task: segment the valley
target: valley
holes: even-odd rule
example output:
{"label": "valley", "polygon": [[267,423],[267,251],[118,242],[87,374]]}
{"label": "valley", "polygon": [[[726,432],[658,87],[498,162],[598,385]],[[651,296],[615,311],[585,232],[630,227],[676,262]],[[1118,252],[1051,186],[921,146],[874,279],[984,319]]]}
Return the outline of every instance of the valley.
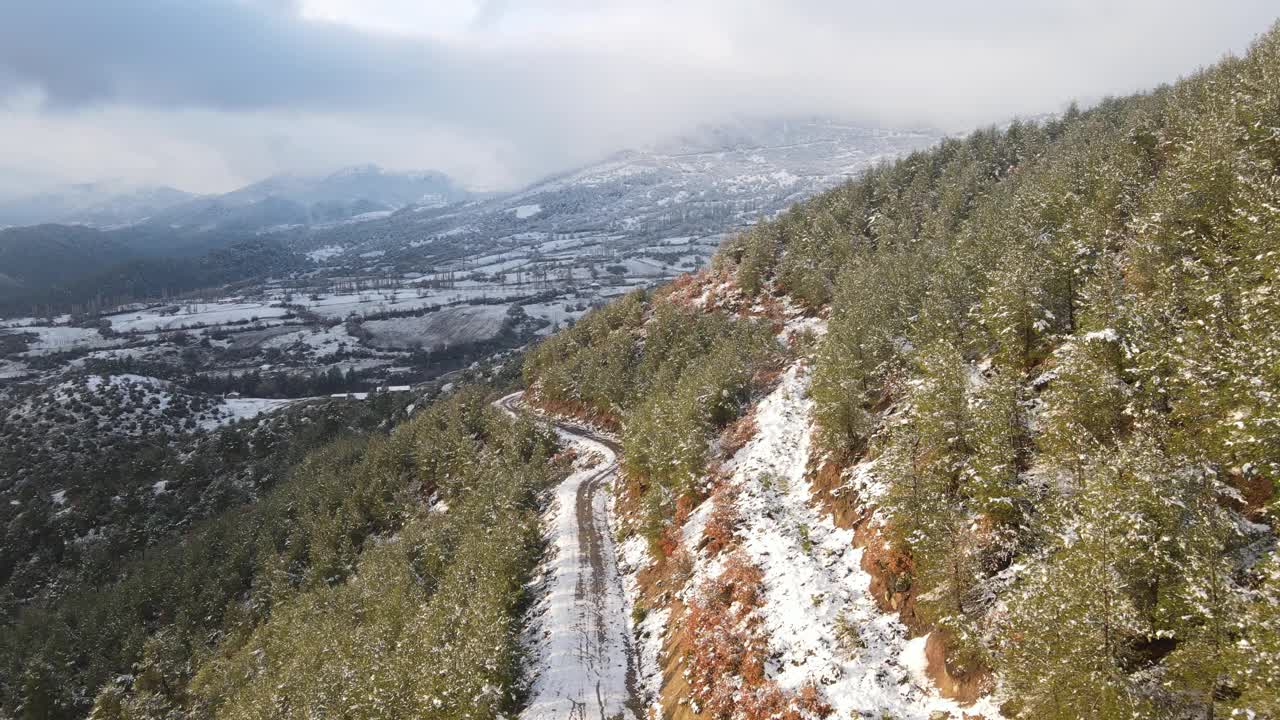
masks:
{"label": "valley", "polygon": [[[193,391],[270,399],[292,399],[426,382],[565,327],[590,310],[635,289],[654,286],[705,266],[726,236],[880,162],[932,143],[937,135],[872,130],[825,121],[755,123],[703,130],[651,150],[621,153],[601,163],[549,178],[519,192],[487,198],[467,196],[439,176],[394,174],[372,167],[354,168],[327,176],[274,178],[216,200],[223,205],[245,207],[284,198],[314,202],[365,199],[394,209],[362,214],[341,223],[273,223],[251,228],[253,236],[279,250],[280,269],[258,276],[259,262],[252,259],[228,274],[228,285],[166,290],[167,299],[142,299],[113,306],[104,295],[88,296],[69,289],[111,267],[112,260],[84,256],[92,269],[80,280],[67,268],[57,281],[68,300],[32,302],[40,317],[13,315],[0,321],[0,386],[55,384],[65,373],[130,372],[179,383]],[[179,245],[206,244],[230,231],[189,219],[171,223],[190,200],[171,209],[165,227]],[[155,243],[158,219],[142,218],[131,227],[75,228],[76,233],[109,232],[136,255]],[[60,265],[74,268],[78,250],[70,247]],[[141,276],[168,277],[162,266]],[[105,241],[88,235],[85,247]],[[0,230],[0,257],[6,250]]]}

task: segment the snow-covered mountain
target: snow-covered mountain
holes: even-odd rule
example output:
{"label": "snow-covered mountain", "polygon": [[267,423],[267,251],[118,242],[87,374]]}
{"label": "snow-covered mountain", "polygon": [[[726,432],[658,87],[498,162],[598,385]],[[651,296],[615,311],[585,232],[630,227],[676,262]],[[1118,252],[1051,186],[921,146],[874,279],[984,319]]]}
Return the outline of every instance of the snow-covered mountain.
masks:
{"label": "snow-covered mountain", "polygon": [[623,152],[593,166],[550,178],[507,200],[509,204],[595,187],[606,203],[594,212],[610,208],[633,210],[634,216],[618,218],[632,221],[668,211],[673,205],[686,204],[713,206],[729,203],[753,205],[760,209],[775,209],[848,179],[873,164],[938,141],[937,134],[878,130],[819,120],[800,122],[783,121],[707,128],[646,150]]}
{"label": "snow-covered mountain", "polygon": [[473,196],[444,174],[437,172],[392,172],[374,165],[361,165],[322,174],[280,174],[221,195],[195,195],[168,187],[132,186],[118,182],[103,182],[69,185],[0,201],[0,226],[19,226],[49,223],[85,225],[102,228],[142,224],[182,231],[236,230],[254,232],[286,226],[310,226],[378,216],[411,205],[433,207],[469,199]]}
{"label": "snow-covered mountain", "polygon": [[458,186],[450,177],[438,172],[393,172],[371,164],[344,168],[332,173],[315,175],[280,174],[214,198],[227,206],[249,205],[273,198],[285,200],[307,206],[364,202],[394,209],[413,204],[436,204],[469,198],[469,193]]}
{"label": "snow-covered mountain", "polygon": [[471,194],[440,172],[391,172],[373,164],[347,168],[328,174],[311,175],[289,174],[278,175],[222,195],[198,198],[174,207],[152,219],[153,223],[166,225],[175,229],[204,231],[218,229],[258,231],[296,226],[312,226],[380,216],[410,205],[436,207],[472,198]]}
{"label": "snow-covered mountain", "polygon": [[497,239],[519,233],[601,231],[641,242],[670,236],[711,237],[774,212],[850,178],[874,163],[935,143],[939,135],[933,132],[881,130],[822,119],[746,121],[698,128],[646,148],[621,151],[597,163],[550,176],[516,192],[497,195],[473,193],[441,172],[396,172],[373,165],[352,166],[330,173],[277,175],[224,194],[197,196],[167,187],[131,187],[109,182],[74,185],[0,202],[0,227],[49,223],[80,224],[101,228],[136,225],[152,234],[261,233],[308,229],[306,242],[321,247],[396,253],[442,237],[454,242]]}
{"label": "snow-covered mountain", "polygon": [[444,209],[434,203],[418,204],[386,218],[309,236],[305,242],[327,249],[330,264],[347,264],[350,258],[374,252],[380,257],[413,257],[422,247],[445,241],[454,249],[500,246],[562,234],[606,236],[613,250],[621,251],[683,239],[685,245],[703,239],[707,256],[725,234],[851,178],[876,163],[934,144],[941,136],[931,132],[880,130],[819,119],[798,121],[761,121],[703,128],[647,149],[623,151],[592,165],[553,175],[517,192]]}
{"label": "snow-covered mountain", "polygon": [[167,186],[133,186],[116,182],[98,182],[63,186],[32,194],[17,196],[0,202],[0,226],[17,226],[49,223],[78,224],[102,227],[132,224],[143,221],[160,212],[193,199],[194,195]]}
{"label": "snow-covered mountain", "polygon": [[[441,173],[400,173],[366,165],[320,175],[279,175],[223,195],[193,198],[145,216],[145,220],[87,240],[86,250],[97,250],[99,238],[145,258],[169,255],[195,256],[241,242],[241,252],[212,256],[187,284],[214,277],[250,279],[265,268],[240,262],[246,248],[278,248],[274,270],[310,270],[311,263],[354,276],[420,278],[426,283],[458,281],[495,284],[504,297],[521,285],[521,298],[550,291],[576,292],[586,286],[658,282],[704,266],[726,236],[852,177],[870,166],[937,142],[935,133],[874,129],[824,120],[779,121],[699,128],[654,146],[617,153],[597,163],[554,175],[513,193],[474,195]],[[42,268],[53,247],[41,246],[71,229],[51,228],[56,232],[33,235],[26,244],[27,267]],[[43,285],[3,267],[0,282],[32,295]],[[540,316],[552,323],[564,320],[561,306]],[[144,287],[157,288],[169,280],[148,276]],[[100,262],[79,263],[100,272]],[[128,222],[117,215],[110,224],[117,226]],[[574,298],[573,307],[594,299]]]}

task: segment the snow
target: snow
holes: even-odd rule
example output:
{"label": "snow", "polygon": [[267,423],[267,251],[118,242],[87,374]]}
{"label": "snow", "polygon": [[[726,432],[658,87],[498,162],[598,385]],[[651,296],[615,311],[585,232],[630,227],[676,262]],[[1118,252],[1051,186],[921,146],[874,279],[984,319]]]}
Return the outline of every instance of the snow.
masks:
{"label": "snow", "polygon": [[40,355],[77,349],[95,349],[113,347],[124,343],[121,339],[103,337],[96,329],[66,326],[29,326],[22,328],[19,332],[37,334],[37,339],[26,353],[30,355]]}
{"label": "snow", "polygon": [[0,380],[17,378],[25,376],[31,372],[24,363],[0,359]]}
{"label": "snow", "polygon": [[[584,309],[576,310],[577,303],[566,300],[554,302],[540,303],[532,303],[522,305],[527,315],[547,320],[552,324],[541,330],[539,334],[550,334],[557,324],[564,324],[568,322],[575,321],[586,313],[589,309],[584,303]],[[566,309],[566,305],[576,309]]]}
{"label": "snow", "polygon": [[371,211],[355,215],[339,224],[351,224],[385,218],[393,214],[394,211],[388,210],[380,210],[378,211]]}
{"label": "snow", "polygon": [[[526,720],[562,720],[566,718],[635,718],[627,704],[630,696],[627,680],[630,651],[629,605],[624,594],[608,519],[608,494],[604,484],[616,478],[618,459],[610,447],[589,437],[556,429],[563,442],[575,448],[579,459],[570,475],[555,489],[553,500],[543,519],[551,549],[541,568],[545,589],[531,613],[525,641],[529,649],[529,700],[521,716]],[[581,516],[589,508],[590,518]]]}
{"label": "snow", "polygon": [[72,367],[83,367],[88,361],[97,360],[111,360],[142,359],[161,356],[174,352],[172,347],[164,344],[151,346],[116,348],[94,351],[87,354],[68,363]]}
{"label": "snow", "polygon": [[409,349],[420,347],[429,350],[492,339],[500,333],[507,315],[508,307],[504,305],[476,305],[447,308],[419,317],[394,318],[364,322],[362,327],[373,335],[370,341],[371,346],[383,349]]}
{"label": "snow", "polygon": [[513,208],[508,211],[514,214],[516,218],[521,220],[529,218],[542,212],[542,208],[541,204],[527,204]]}
{"label": "snow", "polygon": [[342,255],[345,251],[344,247],[336,245],[328,245],[306,253],[306,257],[313,262],[321,262]]}
{"label": "snow", "polygon": [[178,306],[177,312],[162,314],[159,308],[138,312],[130,312],[107,316],[113,330],[117,332],[171,330],[200,325],[211,326],[248,322],[254,319],[280,318],[291,313],[288,309],[257,302],[229,300],[209,303],[194,303]]}
{"label": "snow", "polygon": [[820,318],[806,318],[802,317],[788,322],[779,336],[779,340],[785,344],[801,334],[810,333],[818,337],[826,336],[827,328],[827,322]]}
{"label": "snow", "polygon": [[304,330],[282,334],[264,341],[261,346],[264,349],[284,349],[295,348],[302,349],[316,359],[320,359],[334,355],[344,350],[354,349],[359,346],[359,341],[348,333],[345,325],[337,325],[331,328]]}
{"label": "snow", "polygon": [[[642,621],[633,628],[637,665],[638,689],[642,696],[651,699],[651,706],[660,714],[659,698],[662,684],[662,653],[671,611],[668,606],[649,610]],[[653,560],[645,540],[640,535],[633,535],[618,546],[619,569],[622,577],[629,613],[640,601],[641,591],[638,580],[638,574],[641,569],[651,566]],[[616,517],[615,510],[610,507],[611,517]],[[616,496],[611,496],[611,500],[616,500]]]}
{"label": "snow", "polygon": [[265,413],[273,412],[297,401],[285,399],[245,398],[228,398],[223,400],[219,410],[219,418],[202,420],[200,424],[202,429],[211,430],[245,419],[251,419]]}
{"label": "snow", "polygon": [[[325,293],[312,300],[308,297],[295,297],[293,302],[325,318],[342,319],[352,315],[367,315],[391,311],[402,311],[462,303],[474,300],[491,300],[528,296],[529,289],[458,281],[453,288],[443,289],[418,288],[395,290],[370,290],[340,293]],[[412,283],[423,284],[442,279],[439,275],[433,274],[414,279]]]}
{"label": "snow", "polygon": [[[9,422],[34,421],[51,408],[68,408],[72,406],[73,400],[87,394],[91,396],[109,390],[120,393],[134,387],[143,390],[141,399],[132,398],[128,404],[122,405],[111,419],[111,427],[124,429],[130,421],[140,418],[161,416],[174,400],[168,383],[154,378],[128,374],[105,377],[91,376],[80,379],[72,378],[50,386],[38,395],[30,396],[23,401],[3,409],[8,413]],[[106,420],[101,411],[93,408],[68,411],[69,416],[78,421],[89,419],[99,422]]]}
{"label": "snow", "polygon": [[899,657],[900,662],[906,668],[911,679],[917,687],[928,688],[931,682],[928,677],[927,670],[928,663],[926,654],[926,650],[929,634],[908,640],[904,645],[903,650]]}
{"label": "snow", "polygon": [[869,460],[858,464],[848,470],[842,478],[844,485],[838,490],[836,494],[852,493],[862,505],[870,507],[878,506],[889,490],[888,486],[876,471],[878,460]]}
{"label": "snow", "polygon": [[7,328],[17,328],[41,324],[41,321],[33,317],[22,317],[18,318],[0,319],[0,329]]}
{"label": "snow", "polygon": [[136,385],[159,391],[166,391],[172,386],[170,382],[153,377],[127,373],[106,376],[98,375],[89,376],[86,380],[87,387],[92,391],[96,390],[105,385],[118,386],[127,386]]}
{"label": "snow", "polygon": [[1119,336],[1116,330],[1111,328],[1106,328],[1102,330],[1090,332],[1085,335],[1083,339],[1087,341],[1118,342]]}
{"label": "snow", "polygon": [[[736,507],[743,520],[742,548],[764,574],[764,601],[761,612],[773,659],[772,675],[782,689],[796,691],[813,682],[836,711],[834,717],[883,716],[926,719],[934,712],[977,713],[992,719],[1001,715],[988,698],[968,708],[939,696],[923,673],[923,638],[908,640],[906,628],[895,615],[881,612],[869,593],[871,577],[860,566],[862,550],[854,547],[853,531],[839,528],[813,506],[806,472],[811,446],[813,401],[806,397],[810,377],[797,364],[785,373],[779,387],[759,403],[756,414],[758,434],[730,460],[731,481],[740,489]],[[839,627],[854,628],[861,642],[841,644]]]}
{"label": "snow", "polygon": [[[167,413],[178,400],[203,398],[189,393],[169,381],[137,374],[115,374],[111,375],[91,375],[81,378],[72,378],[52,386],[44,392],[6,410],[11,421],[38,416],[42,410],[52,406],[66,408],[73,406],[73,401],[88,396],[115,396],[122,404],[108,420],[103,410],[93,408],[70,411],[77,421],[90,421],[110,427],[112,431],[132,435],[141,432],[133,426],[136,421],[150,419],[167,423],[173,432],[185,431],[182,423],[186,416],[170,418]],[[286,400],[245,398],[227,398],[205,404],[203,409],[192,411],[200,430],[212,430],[240,419],[251,418],[263,413],[273,411],[297,401]]]}

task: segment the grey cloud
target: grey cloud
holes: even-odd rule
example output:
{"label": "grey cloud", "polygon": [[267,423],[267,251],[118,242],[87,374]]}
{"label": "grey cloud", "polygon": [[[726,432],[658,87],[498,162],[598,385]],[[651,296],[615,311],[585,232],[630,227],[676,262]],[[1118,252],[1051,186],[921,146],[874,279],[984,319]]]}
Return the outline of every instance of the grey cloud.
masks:
{"label": "grey cloud", "polygon": [[[142,129],[200,159],[218,179],[284,168],[314,157],[391,163],[395,143],[416,144],[401,154],[430,164],[435,155],[457,159],[469,149],[484,158],[485,174],[516,182],[693,125],[741,114],[830,114],[894,125],[929,124],[955,130],[1011,116],[1059,109],[1069,100],[1132,91],[1174,78],[1244,46],[1275,18],[1273,0],[1225,0],[1208,7],[1200,0],[1081,0],[1077,2],[905,0],[477,0],[470,26],[456,36],[384,35],[302,18],[303,0],[23,0],[0,4],[0,108],[38,88],[44,104],[0,114],[0,127],[27,128],[0,134],[0,166],[28,157],[42,117],[114,145],[102,152],[102,162],[118,163],[141,145]],[[165,158],[151,153],[134,164],[161,175]],[[66,167],[90,166],[94,158],[66,157]]]}
{"label": "grey cloud", "polygon": [[372,37],[339,26],[301,21],[284,7],[216,0],[79,2],[53,0],[17,3],[0,12],[0,65],[13,77],[41,87],[54,106],[67,107],[106,102],[240,109],[279,107],[315,108],[357,104],[396,105],[410,86],[432,91],[448,85],[440,72],[449,65],[431,46]]}
{"label": "grey cloud", "polygon": [[[552,48],[474,49],[421,38],[373,35],[347,26],[302,20],[289,4],[222,0],[119,0],[114,2],[28,2],[0,12],[0,80],[7,76],[11,87],[38,87],[44,92],[48,110],[64,113],[114,104],[158,110],[197,109],[230,112],[382,113],[420,119],[424,124],[445,123],[479,133],[496,134],[530,144],[532,154],[559,152],[558,143],[595,134],[590,128],[571,128],[575,118],[609,119],[606,124],[628,125],[620,111],[637,99],[630,87],[653,87],[652,73],[661,63],[637,63],[611,53]],[[678,100],[683,92],[673,83],[671,93]]]}

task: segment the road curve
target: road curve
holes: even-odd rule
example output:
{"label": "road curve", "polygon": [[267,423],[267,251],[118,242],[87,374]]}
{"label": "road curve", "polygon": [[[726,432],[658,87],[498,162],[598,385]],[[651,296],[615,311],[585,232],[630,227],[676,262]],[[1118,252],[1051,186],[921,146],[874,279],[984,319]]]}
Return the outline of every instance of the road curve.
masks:
{"label": "road curve", "polygon": [[514,416],[526,412],[553,426],[564,442],[575,447],[581,457],[593,453],[601,460],[588,467],[579,467],[555,489],[555,502],[548,521],[552,547],[545,598],[540,601],[530,631],[530,697],[521,718],[525,720],[604,720],[643,717],[629,619],[609,521],[607,484],[617,477],[620,444],[592,430],[533,412],[520,403],[521,393],[513,393],[494,403]]}

